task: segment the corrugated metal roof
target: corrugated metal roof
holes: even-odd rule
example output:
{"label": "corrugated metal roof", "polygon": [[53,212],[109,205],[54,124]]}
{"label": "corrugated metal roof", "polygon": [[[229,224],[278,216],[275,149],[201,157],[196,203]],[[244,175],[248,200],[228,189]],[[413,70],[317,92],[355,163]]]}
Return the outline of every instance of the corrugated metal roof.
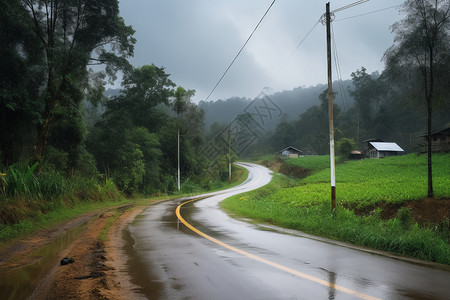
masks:
{"label": "corrugated metal roof", "polygon": [[381,151],[405,151],[395,143],[389,142],[370,142],[370,143],[376,150]]}
{"label": "corrugated metal roof", "polygon": [[287,147],[279,151],[279,153],[280,153],[287,150],[291,149],[299,153],[300,153],[304,152],[291,146],[290,146],[288,147]]}

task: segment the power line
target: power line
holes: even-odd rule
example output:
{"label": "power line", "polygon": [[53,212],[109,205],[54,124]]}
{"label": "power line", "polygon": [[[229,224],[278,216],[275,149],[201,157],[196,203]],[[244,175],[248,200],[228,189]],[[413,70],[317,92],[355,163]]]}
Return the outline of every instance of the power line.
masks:
{"label": "power line", "polygon": [[291,53],[287,59],[285,61],[280,67],[277,72],[273,75],[269,82],[270,83],[265,86],[269,86],[270,84],[273,80],[279,73],[284,67],[287,63],[292,57],[298,49],[303,43],[306,39],[312,32],[320,21],[321,20],[320,17],[317,21],[307,33],[301,40],[297,46]]}
{"label": "power line", "polygon": [[342,74],[339,61],[337,48],[335,36],[334,31],[332,24],[331,23],[331,27],[332,35],[331,35],[333,42],[333,49],[335,60],[336,71],[338,79],[339,87],[341,93],[340,97],[341,95],[342,102],[345,112],[348,112],[348,108],[347,106],[346,99],[344,91],[345,91],[343,86],[342,79]]}
{"label": "power line", "polygon": [[365,2],[367,2],[370,0],[360,0],[358,1],[353,3],[340,8],[334,10],[329,13],[332,14],[333,14],[339,11],[344,10],[348,8],[350,8],[357,5],[361,4]]}
{"label": "power line", "polygon": [[225,76],[228,71],[231,67],[242,51],[253,35],[271,8],[275,2],[277,0],[273,0],[273,1],[268,8],[256,26],[246,41],[237,54],[232,61],[219,80],[214,87],[205,100],[206,101],[208,100],[212,93],[213,93],[220,83]]}
{"label": "power line", "polygon": [[379,12],[390,9],[399,7],[402,5],[394,5],[396,6],[392,6],[377,10],[361,14],[344,18],[342,19],[334,20],[337,21],[341,21],[354,18],[371,14]]}

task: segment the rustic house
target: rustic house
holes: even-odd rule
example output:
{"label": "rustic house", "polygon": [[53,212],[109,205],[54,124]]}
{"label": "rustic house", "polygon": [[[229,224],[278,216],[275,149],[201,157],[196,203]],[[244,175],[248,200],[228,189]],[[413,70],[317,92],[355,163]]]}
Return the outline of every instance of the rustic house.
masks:
{"label": "rustic house", "polygon": [[303,155],[303,153],[302,151],[291,146],[288,147],[278,152],[280,156],[280,158],[284,159],[287,158],[296,158]]}
{"label": "rustic house", "polygon": [[[450,150],[450,126],[448,126],[442,129],[433,131],[431,134],[431,139],[432,151],[435,152],[449,152]],[[425,138],[425,144],[421,146],[421,151],[426,152],[427,150],[426,145],[426,141],[427,135],[422,135],[423,138]]]}
{"label": "rustic house", "polygon": [[403,152],[404,150],[395,143],[389,142],[368,142],[369,146],[368,153],[367,157],[372,158],[382,158],[392,156],[397,156],[399,152]]}
{"label": "rustic house", "polygon": [[373,147],[369,144],[372,142],[383,142],[385,141],[378,138],[372,138],[363,141],[363,145],[362,154],[367,157],[369,156],[369,150]]}

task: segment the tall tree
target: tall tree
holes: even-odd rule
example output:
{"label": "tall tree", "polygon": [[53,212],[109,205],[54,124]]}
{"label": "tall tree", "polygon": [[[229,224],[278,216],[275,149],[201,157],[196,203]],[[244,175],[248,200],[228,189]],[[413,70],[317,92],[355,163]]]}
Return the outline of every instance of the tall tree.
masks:
{"label": "tall tree", "polygon": [[[173,99],[171,103],[172,109],[177,115],[177,119],[174,124],[176,126],[178,145],[177,144],[178,151],[177,155],[178,167],[178,177],[182,171],[185,176],[200,176],[202,165],[202,161],[199,157],[200,147],[203,143],[203,130],[204,112],[191,102],[191,98],[195,95],[195,90],[186,90],[182,87],[178,86],[174,93]],[[167,142],[165,146],[167,151],[170,151],[166,145],[171,144]],[[160,132],[162,135],[167,137],[167,133]],[[180,176],[178,179],[181,180]]]}
{"label": "tall tree", "polygon": [[130,26],[126,26],[119,14],[118,0],[19,0],[22,6],[32,19],[32,32],[39,41],[39,46],[36,50],[42,55],[45,72],[45,85],[36,95],[43,103],[43,110],[40,123],[37,129],[37,136],[35,148],[35,155],[37,160],[41,160],[48,140],[49,130],[57,109],[66,106],[78,107],[85,93],[89,92],[89,73],[86,66],[93,64],[105,64],[108,75],[113,76],[118,69],[124,69],[128,67],[127,57],[133,54],[135,40],[131,35],[135,32]]}
{"label": "tall tree", "polygon": [[89,150],[93,153],[97,161],[99,169],[112,176],[119,187],[129,193],[137,191],[144,191],[149,194],[154,192],[166,184],[165,176],[167,171],[160,161],[168,155],[166,151],[162,157],[163,143],[161,143],[162,137],[159,131],[171,129],[171,123],[167,115],[160,106],[168,105],[173,92],[174,83],[168,77],[163,68],[159,68],[153,65],[147,65],[139,68],[135,68],[125,75],[121,94],[106,102],[106,110],[103,116],[103,120],[96,125],[91,134],[88,141]]}
{"label": "tall tree", "polygon": [[40,121],[40,113],[43,108],[40,102],[33,97],[43,83],[44,69],[42,65],[42,59],[38,54],[40,47],[39,41],[32,32],[33,22],[27,12],[18,1],[0,0],[0,117],[0,152],[4,164],[11,164],[29,154],[33,146],[35,125]]}
{"label": "tall tree", "polygon": [[[449,59],[450,39],[449,35],[450,27],[450,2],[446,0],[406,0],[403,6],[403,11],[406,15],[404,19],[392,25],[392,30],[395,35],[394,45],[389,48],[385,54],[386,67],[388,73],[391,78],[402,84],[407,83],[412,94],[421,96],[427,108],[427,143],[428,165],[428,197],[434,197],[432,177],[432,159],[431,138],[432,116],[432,106],[438,87],[437,82],[444,72],[448,72],[445,66],[449,66]],[[416,89],[416,83],[420,83],[420,90]]]}

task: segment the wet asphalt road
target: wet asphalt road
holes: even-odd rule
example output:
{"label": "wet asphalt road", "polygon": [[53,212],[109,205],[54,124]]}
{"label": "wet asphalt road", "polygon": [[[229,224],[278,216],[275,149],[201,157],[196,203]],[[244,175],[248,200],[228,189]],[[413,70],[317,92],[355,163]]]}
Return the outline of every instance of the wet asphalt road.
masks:
{"label": "wet asphalt road", "polygon": [[150,299],[367,299],[450,299],[450,268],[434,268],[347,247],[308,236],[298,232],[257,225],[231,218],[219,209],[219,202],[225,198],[264,185],[270,181],[269,170],[261,166],[246,164],[250,172],[250,179],[242,185],[206,199],[188,203],[179,208],[182,217],[195,228],[224,244],[220,245],[194,232],[179,221],[174,212],[184,200],[165,202],[151,206],[135,219],[125,232],[128,241],[127,252],[130,258],[128,271],[139,288],[137,292]]}

